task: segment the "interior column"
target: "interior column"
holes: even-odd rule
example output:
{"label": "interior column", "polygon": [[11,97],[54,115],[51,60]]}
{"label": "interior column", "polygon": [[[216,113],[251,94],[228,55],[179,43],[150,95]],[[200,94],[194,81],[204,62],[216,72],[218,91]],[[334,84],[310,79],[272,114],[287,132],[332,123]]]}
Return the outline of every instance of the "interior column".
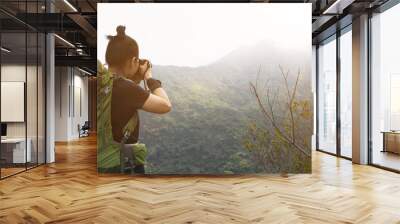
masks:
{"label": "interior column", "polygon": [[364,14],[354,19],[353,18],[352,29],[352,93],[353,97],[352,102],[352,162],[359,164],[368,164],[368,59],[368,14]]}

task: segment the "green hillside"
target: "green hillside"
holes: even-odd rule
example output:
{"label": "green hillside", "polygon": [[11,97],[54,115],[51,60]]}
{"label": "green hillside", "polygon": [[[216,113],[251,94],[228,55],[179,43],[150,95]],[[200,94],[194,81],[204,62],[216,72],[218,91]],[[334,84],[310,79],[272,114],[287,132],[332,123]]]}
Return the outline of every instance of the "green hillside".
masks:
{"label": "green hillside", "polygon": [[[165,115],[157,115],[145,113],[141,113],[141,139],[149,148],[148,166],[147,170],[152,173],[226,173],[255,172],[256,168],[252,166],[247,154],[242,147],[242,140],[248,123],[257,116],[258,112],[257,106],[249,90],[249,83],[251,75],[240,80],[228,80],[227,75],[213,74],[204,74],[204,69],[200,68],[155,67],[153,72],[154,76],[161,79],[173,105],[172,111]],[[239,156],[241,161],[237,162]]]}

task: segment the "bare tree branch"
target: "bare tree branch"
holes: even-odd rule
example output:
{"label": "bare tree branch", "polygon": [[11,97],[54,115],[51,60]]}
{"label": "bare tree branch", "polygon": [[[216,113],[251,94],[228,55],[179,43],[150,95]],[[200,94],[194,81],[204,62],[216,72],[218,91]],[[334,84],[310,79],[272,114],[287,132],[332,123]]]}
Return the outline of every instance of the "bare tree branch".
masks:
{"label": "bare tree branch", "polygon": [[252,89],[252,91],[256,98],[259,106],[263,114],[269,119],[271,124],[276,132],[281,136],[283,140],[290,144],[291,144],[302,153],[307,156],[310,156],[310,153],[305,151],[303,148],[298,145],[291,139],[280,129],[278,125],[272,117],[268,112],[261,100],[258,92],[255,85],[252,83],[250,83],[250,85]]}
{"label": "bare tree branch", "polygon": [[289,72],[286,72],[286,74],[281,66],[279,66],[280,70],[284,80],[285,88],[287,92],[287,104],[289,112],[291,123],[291,138],[294,143],[295,141],[295,123],[293,113],[293,100],[292,95],[294,95],[290,93],[290,91],[288,79]]}

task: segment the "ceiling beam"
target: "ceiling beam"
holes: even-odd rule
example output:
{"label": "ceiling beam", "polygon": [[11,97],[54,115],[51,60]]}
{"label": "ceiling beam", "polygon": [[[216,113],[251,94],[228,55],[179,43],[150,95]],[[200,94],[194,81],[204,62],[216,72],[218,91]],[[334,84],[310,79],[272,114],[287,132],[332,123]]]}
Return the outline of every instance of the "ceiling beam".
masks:
{"label": "ceiling beam", "polygon": [[[80,26],[85,33],[90,37],[87,41],[94,40],[94,42],[97,38],[97,32],[96,28],[91,25],[87,20],[86,18],[79,14],[68,14],[67,16],[79,26]],[[96,43],[91,43],[92,46],[96,45]]]}
{"label": "ceiling beam", "polygon": [[81,67],[86,67],[94,71],[96,71],[97,68],[96,59],[90,56],[55,56],[55,65],[58,66],[62,66]]}
{"label": "ceiling beam", "polygon": [[354,0],[336,0],[326,8],[323,12],[323,14],[342,14],[344,10],[345,9],[354,2],[356,1]]}

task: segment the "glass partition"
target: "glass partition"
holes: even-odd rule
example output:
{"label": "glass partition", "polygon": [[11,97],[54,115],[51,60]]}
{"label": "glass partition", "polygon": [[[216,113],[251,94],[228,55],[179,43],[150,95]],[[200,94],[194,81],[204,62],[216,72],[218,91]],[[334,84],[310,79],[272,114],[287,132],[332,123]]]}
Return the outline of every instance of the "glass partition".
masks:
{"label": "glass partition", "polygon": [[[1,179],[37,166],[37,165],[45,163],[45,67],[45,35],[34,28],[18,20],[7,14],[0,12],[0,45],[1,49],[0,66],[1,95],[0,99],[1,123],[0,166],[0,177]],[[10,9],[14,9],[16,13],[39,13],[43,12],[44,1],[20,1],[17,5],[15,1],[13,2],[1,2],[0,7],[4,6]]]}
{"label": "glass partition", "polygon": [[26,45],[26,32],[16,32],[4,33],[1,34],[1,44],[2,48],[1,65],[1,120],[2,126],[1,155],[2,166],[1,174],[3,178],[25,170],[26,168],[26,162],[30,162],[31,154],[26,139],[27,130],[26,121],[26,77],[27,71],[26,62],[27,58]]}
{"label": "glass partition", "polygon": [[333,36],[324,43],[320,44],[318,48],[318,117],[318,149],[327,152],[336,154],[336,36]]}

